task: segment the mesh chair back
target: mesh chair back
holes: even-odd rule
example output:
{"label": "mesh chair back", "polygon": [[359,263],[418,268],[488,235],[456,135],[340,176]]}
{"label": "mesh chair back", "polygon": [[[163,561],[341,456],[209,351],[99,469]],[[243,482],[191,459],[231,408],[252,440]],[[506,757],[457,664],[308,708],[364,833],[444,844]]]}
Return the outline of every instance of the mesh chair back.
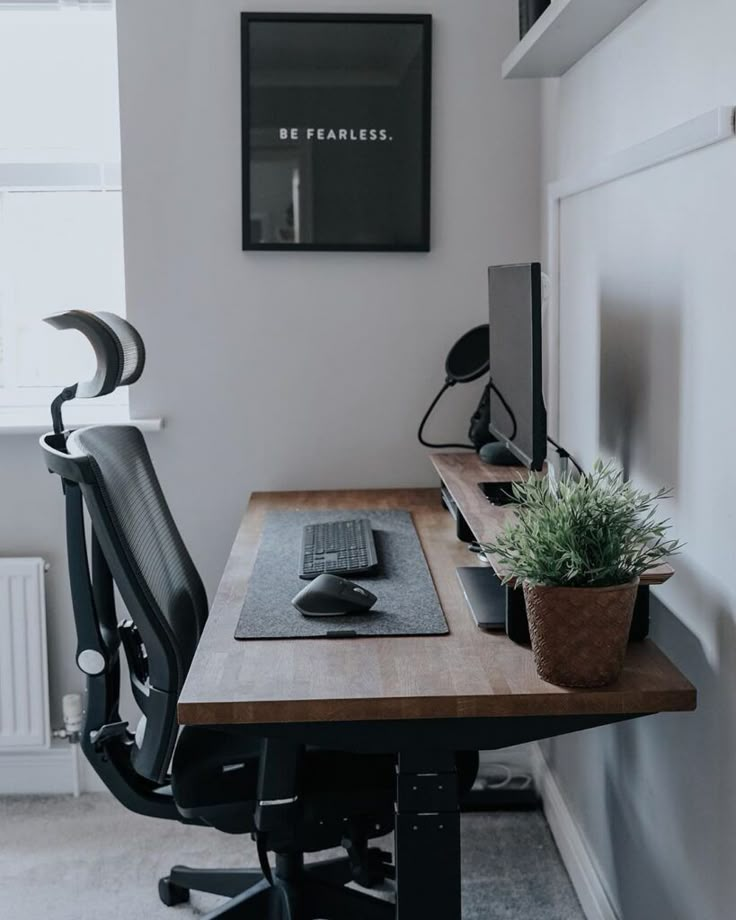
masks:
{"label": "mesh chair back", "polygon": [[207,602],[202,582],[180,535],[165,499],[142,434],[133,426],[95,426],[74,431],[67,440],[67,449],[71,457],[82,455],[89,459],[95,482],[82,485],[82,492],[92,519],[92,525],[100,540],[106,531],[116,541],[114,564],[125,571],[146,600],[145,618],[153,620],[153,628],[168,636],[180,668],[179,685],[160,689],[178,692],[186,674],[207,616]]}
{"label": "mesh chair back", "polygon": [[145,665],[135,697],[144,715],[136,733],[137,748],[132,759],[137,770],[154,779],[163,776],[177,736],[176,703],[208,615],[207,601],[203,584],[170,513],[141,432],[132,426],[95,426],[72,432],[65,441],[68,460],[82,463],[85,471],[79,484],[96,539],[145,650]]}

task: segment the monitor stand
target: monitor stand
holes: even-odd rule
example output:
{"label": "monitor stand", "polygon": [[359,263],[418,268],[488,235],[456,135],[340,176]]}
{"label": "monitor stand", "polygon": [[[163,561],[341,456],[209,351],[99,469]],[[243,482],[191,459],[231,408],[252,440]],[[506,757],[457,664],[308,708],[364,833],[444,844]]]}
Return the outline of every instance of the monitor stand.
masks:
{"label": "monitor stand", "polygon": [[479,451],[479,456],[481,461],[489,465],[508,466],[522,466],[521,461],[505,445],[498,441],[492,441],[482,446]]}

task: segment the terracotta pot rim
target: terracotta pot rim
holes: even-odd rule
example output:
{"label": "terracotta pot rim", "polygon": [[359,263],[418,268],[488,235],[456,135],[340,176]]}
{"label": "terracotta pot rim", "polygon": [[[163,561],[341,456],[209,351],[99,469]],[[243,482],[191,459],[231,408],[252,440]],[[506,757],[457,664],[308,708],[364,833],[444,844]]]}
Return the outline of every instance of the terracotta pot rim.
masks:
{"label": "terracotta pot rim", "polygon": [[640,582],[640,577],[639,576],[628,582],[620,584],[607,586],[592,586],[582,585],[578,586],[562,585],[547,585],[526,581],[522,582],[523,587],[527,588],[548,591],[555,590],[574,591],[572,592],[585,591],[599,593],[620,591],[639,586]]}

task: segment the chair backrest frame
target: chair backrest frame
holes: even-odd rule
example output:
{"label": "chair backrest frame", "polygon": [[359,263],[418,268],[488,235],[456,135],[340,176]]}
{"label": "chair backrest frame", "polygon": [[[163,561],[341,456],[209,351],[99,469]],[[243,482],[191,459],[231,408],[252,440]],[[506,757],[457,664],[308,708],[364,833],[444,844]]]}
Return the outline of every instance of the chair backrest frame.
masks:
{"label": "chair backrest frame", "polygon": [[[169,789],[166,769],[158,766],[166,757],[159,757],[153,771],[143,763],[133,735],[121,719],[119,711],[121,674],[120,639],[116,624],[112,574],[97,537],[95,529],[91,528],[92,574],[90,568],[85,526],[84,505],[81,485],[89,475],[85,458],[73,459],[60,450],[58,435],[46,435],[40,440],[49,471],[60,475],[65,496],[68,568],[77,638],[77,664],[86,675],[86,688],[84,722],[81,734],[81,746],[86,758],[107,787],[119,801],[132,811],[154,817],[182,820]],[[158,771],[158,776],[152,779],[150,773]]]}
{"label": "chair backrest frame", "polygon": [[[88,678],[88,709],[84,733],[87,747],[92,735],[111,722],[119,721],[119,653],[122,630],[131,630],[130,621],[117,622],[113,585],[117,586],[146,653],[147,670],[144,693],[140,673],[136,674],[136,663],[129,660],[134,696],[146,720],[141,746],[131,745],[128,751],[129,766],[138,775],[155,783],[167,783],[169,764],[177,736],[176,703],[186,672],[173,634],[151,610],[150,599],[136,575],[126,563],[125,550],[107,515],[89,457],[71,455],[60,450],[57,436],[47,435],[40,440],[49,471],[61,475],[65,496],[68,564],[77,639],[77,664]],[[91,520],[91,555],[88,549],[84,510],[85,505]]]}
{"label": "chair backrest frame", "polygon": [[[175,706],[208,610],[204,589],[169,512],[140,432],[133,427],[94,426],[72,433],[61,430],[60,402],[79,394],[91,398],[139,379],[145,359],[145,349],[138,333],[129,323],[113,315],[68,311],[47,320],[58,328],[77,328],[92,342],[99,364],[92,382],[70,386],[57,398],[54,430],[40,439],[48,471],[60,476],[65,497],[68,565],[77,640],[77,663],[87,679],[85,719],[81,742],[86,757],[114,795],[132,810],[153,816],[182,819],[171,797],[168,772],[178,732]],[[169,609],[161,609],[136,559],[146,568],[148,556],[136,556],[130,534],[116,517],[108,486],[127,494],[126,507],[131,503],[147,514],[147,502],[155,503],[151,518],[162,528],[161,545],[173,555],[170,574],[164,557],[158,571],[183,579],[183,588],[168,597]],[[133,695],[143,716],[135,735],[120,718],[121,644],[127,659]],[[184,646],[172,626],[180,623],[182,598],[194,614],[186,624],[190,633]],[[130,445],[138,463],[136,476],[128,477],[125,453],[121,463],[115,449],[120,443]],[[115,607],[115,585],[130,616],[119,623]],[[107,483],[98,458],[112,479]]]}

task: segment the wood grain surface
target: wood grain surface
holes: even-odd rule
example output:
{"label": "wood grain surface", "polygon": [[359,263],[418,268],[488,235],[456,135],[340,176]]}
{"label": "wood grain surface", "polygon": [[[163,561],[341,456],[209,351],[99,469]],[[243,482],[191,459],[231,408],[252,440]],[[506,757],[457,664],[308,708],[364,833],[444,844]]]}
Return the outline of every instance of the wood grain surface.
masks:
{"label": "wood grain surface", "polygon": [[[479,482],[507,482],[529,476],[527,471],[519,467],[491,466],[483,463],[476,453],[438,453],[430,456],[434,467],[460,509],[477,541],[481,543],[493,543],[514,514],[513,506],[495,506],[490,504],[478,486]],[[667,563],[652,568],[642,575],[640,580],[642,584],[655,585],[667,581],[675,572]],[[489,558],[498,574],[503,574],[503,569],[490,554]]]}
{"label": "wood grain surface", "polygon": [[[643,713],[695,709],[696,694],[691,684],[650,641],[630,645],[622,678],[612,687],[595,690],[565,690],[546,683],[536,675],[530,649],[513,644],[505,635],[481,632],[473,622],[455,573],[456,566],[472,564],[474,558],[455,537],[453,520],[440,504],[439,489],[254,493],[236,538],[197,651],[179,701],[178,713],[181,724],[220,724],[548,715]],[[451,632],[448,636],[237,641],[233,636],[258,548],[263,519],[268,510],[369,509],[404,509],[411,512]],[[301,583],[294,572],[285,571],[283,576],[294,580],[295,594]],[[482,467],[486,476],[503,475],[491,467]],[[478,507],[476,527],[484,516],[482,506]]]}

